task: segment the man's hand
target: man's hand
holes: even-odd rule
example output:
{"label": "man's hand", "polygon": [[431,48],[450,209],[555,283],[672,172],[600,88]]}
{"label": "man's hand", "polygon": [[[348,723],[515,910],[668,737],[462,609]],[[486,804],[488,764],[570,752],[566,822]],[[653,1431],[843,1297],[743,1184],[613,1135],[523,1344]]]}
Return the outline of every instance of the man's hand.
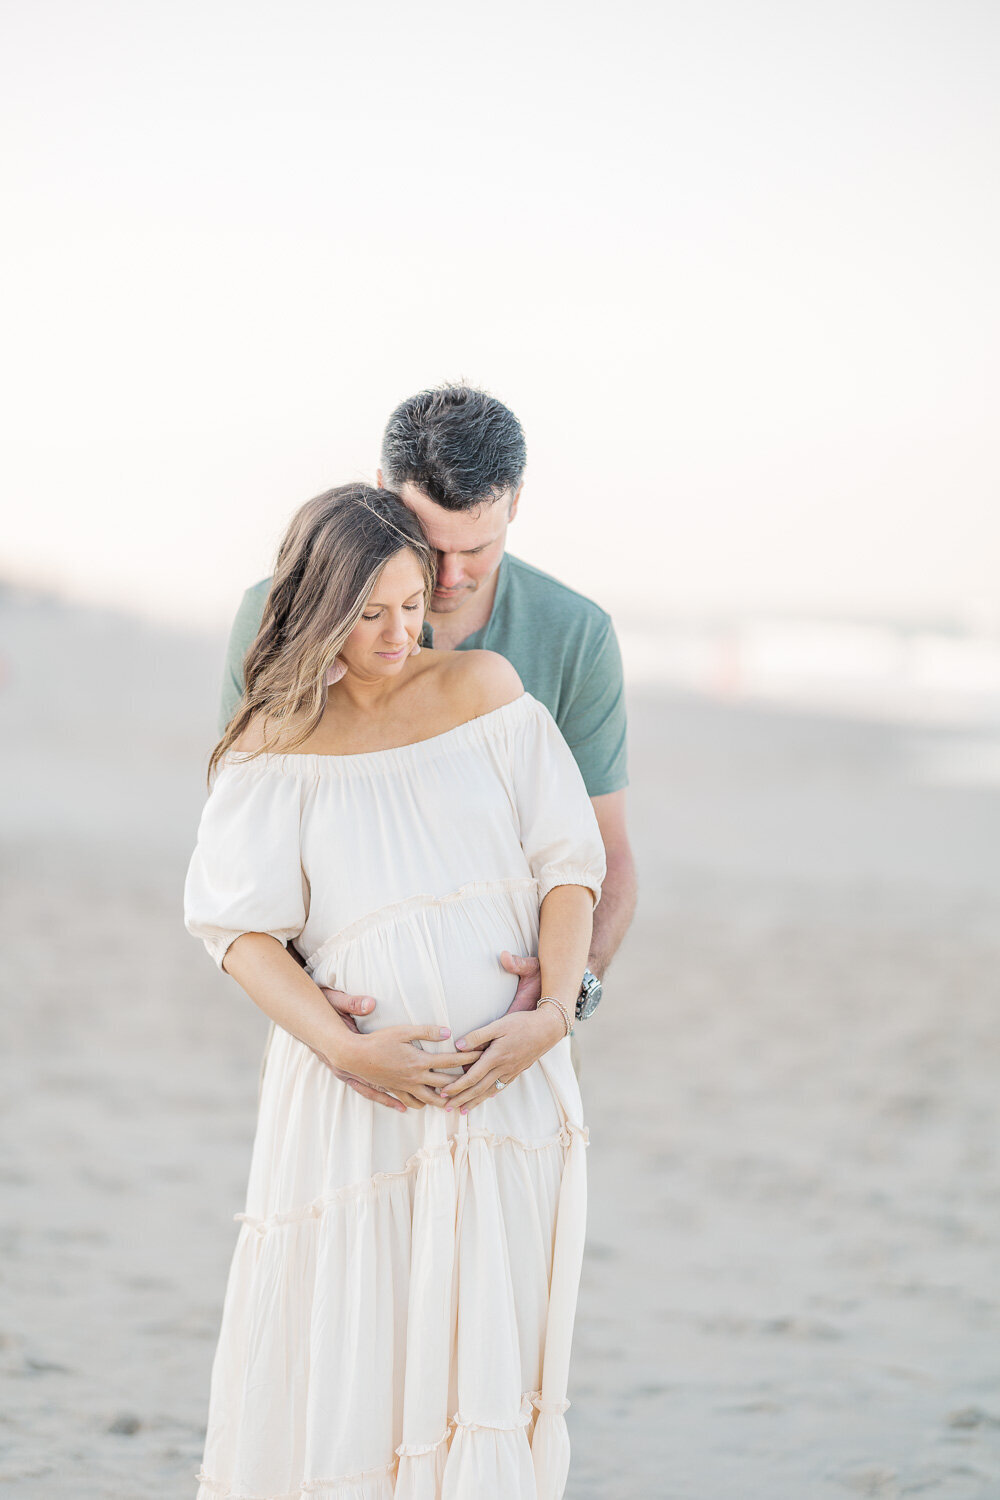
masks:
{"label": "man's hand", "polygon": [[534,1010],[541,993],[540,963],[537,957],[514,956],[505,950],[501,955],[501,965],[508,973],[518,976],[519,980],[514,997],[506,1013]]}
{"label": "man's hand", "polygon": [[376,1003],[374,997],[363,995],[349,995],[345,992],[331,988],[321,987],[321,992],[333,1008],[340,1014],[348,1028],[356,1034],[361,1034],[353,1017],[357,1015],[368,1015],[375,1009]]}

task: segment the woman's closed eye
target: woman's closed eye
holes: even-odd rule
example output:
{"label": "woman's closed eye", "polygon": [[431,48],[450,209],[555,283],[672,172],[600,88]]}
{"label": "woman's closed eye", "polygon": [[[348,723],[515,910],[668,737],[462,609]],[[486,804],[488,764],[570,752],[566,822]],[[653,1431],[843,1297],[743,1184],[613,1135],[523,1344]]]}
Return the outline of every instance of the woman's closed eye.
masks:
{"label": "woman's closed eye", "polygon": [[[366,614],[361,617],[364,621],[371,622],[377,620],[383,612],[381,609],[372,614]],[[420,604],[405,604],[402,609],[411,612],[415,611],[420,608]]]}

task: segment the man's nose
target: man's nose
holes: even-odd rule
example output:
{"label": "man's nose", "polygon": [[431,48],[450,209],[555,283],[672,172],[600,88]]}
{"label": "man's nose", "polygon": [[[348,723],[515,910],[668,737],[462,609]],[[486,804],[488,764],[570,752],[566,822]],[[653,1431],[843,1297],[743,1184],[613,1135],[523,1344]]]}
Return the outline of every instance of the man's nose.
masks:
{"label": "man's nose", "polygon": [[451,588],[461,581],[462,572],[461,561],[457,555],[452,554],[438,553],[436,584],[441,588]]}

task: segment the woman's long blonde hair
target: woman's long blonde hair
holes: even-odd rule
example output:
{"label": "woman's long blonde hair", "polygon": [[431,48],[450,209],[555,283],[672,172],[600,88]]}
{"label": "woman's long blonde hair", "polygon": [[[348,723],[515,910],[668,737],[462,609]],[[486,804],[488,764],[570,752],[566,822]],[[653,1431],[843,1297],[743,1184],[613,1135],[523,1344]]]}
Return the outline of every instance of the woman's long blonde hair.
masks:
{"label": "woman's long blonde hair", "polygon": [[423,574],[425,607],[429,606],[434,583],[434,557],[415,515],[392,493],[353,483],[330,490],[305,503],[293,517],[279,550],[275,571],[258,632],[244,659],[244,696],[209,761],[209,778],[252,720],[263,725],[263,745],[247,753],[249,758],[273,750],[280,738],[282,750],[302,743],[319,723],[327,703],[326,675],[361,616],[379,573],[390,559],[404,549],[413,552]]}

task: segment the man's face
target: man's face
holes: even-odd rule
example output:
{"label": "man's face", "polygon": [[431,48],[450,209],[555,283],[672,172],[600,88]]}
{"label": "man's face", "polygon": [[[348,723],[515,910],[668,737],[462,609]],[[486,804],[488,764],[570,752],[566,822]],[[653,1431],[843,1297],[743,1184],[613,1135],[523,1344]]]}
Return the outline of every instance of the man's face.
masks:
{"label": "man's face", "polygon": [[430,608],[434,614],[451,613],[459,609],[494,576],[503,556],[508,524],[515,515],[520,492],[507,492],[495,502],[487,502],[469,511],[451,511],[439,505],[412,483],[406,482],[399,487],[400,498],[417,516],[436,556],[436,582]]}

